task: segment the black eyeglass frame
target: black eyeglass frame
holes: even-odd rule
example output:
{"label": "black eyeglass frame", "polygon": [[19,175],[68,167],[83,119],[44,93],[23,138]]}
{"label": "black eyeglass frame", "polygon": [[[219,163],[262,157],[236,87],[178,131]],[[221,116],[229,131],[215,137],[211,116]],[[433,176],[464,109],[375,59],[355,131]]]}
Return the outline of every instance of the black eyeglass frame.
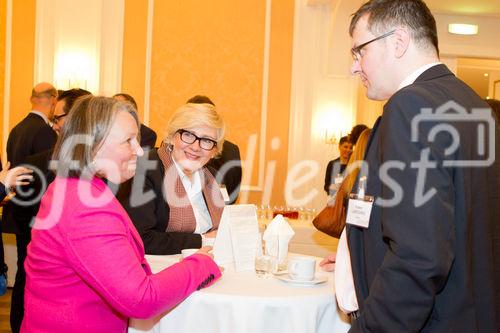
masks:
{"label": "black eyeglass frame", "polygon": [[51,123],[57,124],[59,120],[63,118],[68,115],[67,113],[63,113],[63,114],[57,116],[53,116],[51,120],[53,122]]}
{"label": "black eyeglass frame", "polygon": [[361,57],[361,55],[360,51],[365,47],[371,43],[376,41],[387,37],[395,33],[397,29],[388,32],[372,39],[355,47],[351,48],[351,53],[354,61],[358,61]]}
{"label": "black eyeglass frame", "polygon": [[[198,141],[200,148],[204,150],[209,151],[213,150],[217,145],[217,141],[213,140],[209,138],[198,137],[198,136],[190,131],[184,129],[180,129],[175,133],[179,133],[180,138],[183,142],[188,144],[192,144]],[[186,140],[185,136],[183,139],[183,137],[185,133],[186,133],[194,137],[194,140],[190,142]],[[212,144],[211,148],[207,148],[202,146],[202,143],[210,143]]]}

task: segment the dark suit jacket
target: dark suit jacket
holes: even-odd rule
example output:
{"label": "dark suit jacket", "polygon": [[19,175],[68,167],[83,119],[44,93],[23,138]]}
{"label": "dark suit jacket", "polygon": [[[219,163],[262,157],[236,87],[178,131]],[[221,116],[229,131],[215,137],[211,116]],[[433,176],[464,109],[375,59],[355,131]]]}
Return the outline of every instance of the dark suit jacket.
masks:
{"label": "dark suit jacket", "polygon": [[[402,161],[388,172],[390,178],[402,187],[403,200],[391,207],[373,206],[368,229],[348,225],[347,231],[355,285],[361,316],[353,322],[351,332],[497,332],[500,318],[498,298],[499,279],[494,276],[494,260],[498,260],[498,244],[493,243],[494,233],[500,220],[498,205],[500,201],[499,128],[496,124],[496,160],[492,166],[480,168],[443,167],[443,160],[477,160],[477,121],[450,122],[458,132],[461,142],[457,150],[451,154],[445,151],[454,139],[445,131],[437,135],[434,140],[428,140],[428,133],[436,124],[445,122],[429,121],[419,123],[418,142],[411,142],[411,122],[423,107],[435,109],[451,100],[466,108],[467,113],[474,107],[487,107],[480,97],[456,77],[443,65],[437,65],[427,70],[412,84],[395,93],[387,102],[382,116],[373,129],[365,157],[369,167],[366,194],[389,200],[395,196],[394,186],[382,181],[379,173],[381,165],[388,161]],[[435,187],[436,192],[431,199],[419,206],[415,207],[418,169],[410,163],[420,161],[422,151],[427,151],[437,166],[426,170],[425,193]]]}
{"label": "dark suit jacket", "polygon": [[41,198],[47,189],[49,184],[55,179],[55,172],[49,170],[49,163],[53,153],[53,149],[50,149],[27,157],[25,162],[29,168],[34,169],[33,177],[33,181],[31,181],[29,185],[22,186],[22,190],[16,196],[19,201],[23,202],[22,209],[17,209],[17,217],[22,216],[20,219],[24,221],[31,221],[37,215],[40,205]]}
{"label": "dark suit jacket", "polygon": [[327,194],[330,194],[330,188],[329,190],[330,185],[335,183],[335,177],[339,174],[343,173],[346,168],[347,164],[341,164],[340,161],[340,157],[338,158],[330,161],[327,166],[326,170],[325,177],[324,189]]}
{"label": "dark suit jacket", "polygon": [[157,138],[157,134],[150,128],[143,124],[141,124],[140,127],[140,143],[141,147],[151,147],[149,148],[155,147],[156,142]]}
{"label": "dark suit jacket", "polygon": [[[44,151],[53,148],[57,139],[57,135],[47,123],[38,115],[30,112],[22,121],[13,128],[9,135],[7,143],[7,158],[11,163],[11,167],[15,167],[19,165],[27,162],[27,157]],[[17,205],[10,201],[4,208],[4,232],[8,232],[12,233],[21,234],[29,233],[29,224],[31,221],[31,214],[21,206]]]}
{"label": "dark suit jacket", "polygon": [[218,183],[225,186],[228,192],[230,200],[228,204],[232,204],[236,201],[239,194],[242,177],[241,157],[238,146],[229,141],[225,140],[223,144],[223,149],[220,156],[209,161],[206,166],[217,180]]}
{"label": "dark suit jacket", "polygon": [[[200,234],[175,232],[166,232],[170,211],[168,205],[164,199],[163,190],[164,167],[158,156],[157,149],[151,149],[148,154],[139,159],[135,177],[121,185],[117,195],[118,199],[126,210],[137,229],[143,241],[146,254],[163,255],[180,253],[182,249],[191,248],[197,248],[201,247],[201,238]],[[142,205],[136,206],[131,204],[131,200],[133,193],[146,193],[150,192],[153,197]],[[145,161],[152,161],[157,164],[153,170],[146,170],[145,165]],[[142,182],[143,186],[133,186],[134,181],[139,184]]]}

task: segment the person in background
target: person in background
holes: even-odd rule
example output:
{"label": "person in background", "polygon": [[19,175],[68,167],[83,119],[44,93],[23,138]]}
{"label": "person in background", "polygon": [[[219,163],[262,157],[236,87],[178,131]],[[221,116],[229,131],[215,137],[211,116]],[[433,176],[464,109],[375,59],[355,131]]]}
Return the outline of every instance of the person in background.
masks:
{"label": "person in background", "polygon": [[369,128],[367,125],[363,124],[357,124],[359,125],[355,125],[351,130],[349,137],[350,140],[353,145],[356,145],[357,141],[359,137],[363,131]]}
{"label": "person in background", "polygon": [[[23,219],[27,224],[31,223],[38,212],[40,200],[48,185],[54,180],[55,176],[54,170],[50,170],[49,164],[53,153],[53,148],[31,155],[26,158],[26,165],[36,171],[33,175],[33,181],[22,187],[17,196],[17,200],[22,203],[23,209]],[[52,128],[59,134],[73,105],[78,98],[84,96],[92,94],[88,91],[83,89],[75,88],[68,90],[61,90],[57,98],[57,102],[50,120],[52,124]]]}
{"label": "person in background", "polygon": [[350,140],[348,136],[345,136],[340,139],[338,148],[340,155],[337,159],[329,161],[326,170],[324,188],[325,192],[329,195],[333,195],[338,189],[338,184],[335,184],[335,178],[339,176],[343,178],[344,171],[346,167],[350,157],[353,151],[353,144]]}
{"label": "person in background", "polygon": [[[242,173],[241,158],[239,148],[237,145],[227,140],[224,140],[222,151],[217,157],[213,158],[207,163],[207,167],[217,180],[221,186],[225,186],[229,196],[229,200],[226,204],[231,204],[235,203],[239,195],[242,177]],[[187,103],[207,103],[216,106],[209,97],[202,95],[195,95],[188,100]]]}
{"label": "person in background", "polygon": [[50,120],[53,123],[52,128],[59,134],[64,123],[66,118],[75,102],[79,97],[92,94],[88,91],[80,88],[74,88],[67,90],[61,90],[57,98],[57,102],[55,106],[53,114]]}
{"label": "person in background", "polygon": [[500,100],[494,99],[485,99],[486,103],[490,106],[496,118],[496,122],[500,122]]}
{"label": "person in background", "polygon": [[[32,170],[21,166],[11,169],[10,169],[10,164],[8,161],[4,169],[0,162],[0,201],[3,201],[12,188],[19,186],[28,184],[32,179]],[[2,224],[0,219],[0,297],[6,293],[7,283],[7,272],[8,268],[5,262],[4,252],[3,241],[1,233],[1,226]]]}
{"label": "person in background", "polygon": [[[140,126],[140,141],[141,147],[145,147],[150,148],[155,147],[157,138],[157,135],[155,131],[145,125],[141,123]],[[112,97],[118,100],[130,102],[136,110],[138,110],[138,106],[135,100],[131,95],[124,93],[118,93]]]}
{"label": "person in background", "polygon": [[[498,235],[500,191],[500,128],[496,123],[490,136],[478,136],[478,121],[473,116],[473,109],[489,107],[471,88],[457,78],[439,59],[438,36],[435,18],[422,0],[373,0],[364,4],[353,14],[349,29],[352,40],[352,74],[360,77],[370,100],[387,100],[383,112],[374,125],[365,156],[369,170],[360,172],[355,188],[365,187],[365,194],[374,198],[370,213],[363,216],[358,209],[347,212],[357,216],[363,226],[347,223],[346,232],[358,309],[349,313],[352,320],[351,332],[497,332],[500,325],[500,276],[496,275],[500,257]],[[495,159],[485,164],[481,151],[489,138],[495,138],[488,143],[494,149]],[[445,113],[459,113],[463,109],[469,118],[456,122],[440,116]],[[335,295],[342,305],[342,298],[352,292],[336,285]],[[435,116],[420,121],[426,109]],[[336,270],[340,268],[341,259],[337,257]],[[461,160],[477,162],[460,164]]]}
{"label": "person in background", "polygon": [[[22,332],[126,332],[129,318],[149,318],[171,309],[196,290],[211,284],[222,275],[217,265],[212,259],[207,247],[154,275],[145,259],[143,244],[127,214],[102,179],[108,179],[114,183],[120,183],[132,178],[136,170],[137,158],[144,153],[138,142],[139,121],[132,105],[111,98],[87,96],[78,100],[71,112],[54,149],[54,159],[58,161],[57,176],[44,195],[33,229],[25,266],[27,274],[25,316],[22,326]],[[81,137],[89,138],[86,144],[81,144]]]}
{"label": "person in background", "polygon": [[[28,156],[44,151],[53,147],[57,139],[57,133],[50,127],[48,118],[52,115],[57,99],[57,90],[49,83],[43,82],[34,86],[30,95],[31,110],[28,115],[10,131],[7,143],[7,158],[13,168],[25,163]],[[30,210],[12,200],[4,206],[3,215],[3,232],[16,233],[17,261],[17,270],[12,295],[10,321],[13,333],[19,333],[24,311],[24,292],[25,280],[24,263],[27,247],[31,238],[31,230],[30,226],[31,220]]]}
{"label": "person in background", "polygon": [[[188,103],[180,107],[172,116],[167,126],[167,134],[162,145],[156,149],[151,149],[147,157],[139,160],[138,169],[134,179],[123,184],[119,190],[118,197],[134,223],[144,243],[146,253],[155,255],[176,254],[187,248],[199,248],[202,244],[202,238],[214,238],[221,218],[224,202],[217,182],[206,166],[207,162],[219,153],[223,145],[225,128],[224,122],[213,105]],[[144,193],[154,193],[153,198],[143,199]]]}
{"label": "person in background", "polygon": [[[342,203],[347,209],[347,204],[349,200],[349,195],[353,192],[353,188],[361,168],[361,161],[363,161],[371,130],[366,128],[358,137],[356,145],[348,163],[345,177],[339,188],[337,195],[339,197],[335,204]],[[337,249],[337,253],[332,253],[326,256],[319,264],[322,269],[329,272],[334,271],[335,285],[344,287],[345,283],[352,283],[352,272],[350,265],[350,259],[346,236],[346,228],[344,228],[340,237]],[[354,289],[352,284],[347,289],[352,292],[342,299],[342,303],[339,302],[339,308],[345,313],[349,313],[356,310],[358,306]],[[338,254],[338,259],[343,259],[347,261],[345,265],[340,267],[344,267],[347,269],[339,269],[335,270],[335,262]]]}

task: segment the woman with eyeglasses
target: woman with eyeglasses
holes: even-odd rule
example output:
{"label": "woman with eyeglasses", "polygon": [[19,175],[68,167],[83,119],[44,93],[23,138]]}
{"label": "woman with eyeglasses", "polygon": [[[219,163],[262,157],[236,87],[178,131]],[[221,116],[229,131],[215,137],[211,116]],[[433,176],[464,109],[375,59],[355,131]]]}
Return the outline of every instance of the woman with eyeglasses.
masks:
{"label": "woman with eyeglasses", "polygon": [[225,129],[224,122],[213,105],[188,103],[180,107],[172,116],[167,126],[167,135],[160,147],[150,151],[147,157],[139,160],[136,176],[130,181],[122,185],[117,196],[127,211],[143,240],[147,254],[173,254],[180,253],[182,249],[201,247],[203,238],[208,238],[205,243],[209,244],[214,237],[221,218],[224,203],[219,186],[213,176],[205,166],[210,159],[218,155],[222,148]]}

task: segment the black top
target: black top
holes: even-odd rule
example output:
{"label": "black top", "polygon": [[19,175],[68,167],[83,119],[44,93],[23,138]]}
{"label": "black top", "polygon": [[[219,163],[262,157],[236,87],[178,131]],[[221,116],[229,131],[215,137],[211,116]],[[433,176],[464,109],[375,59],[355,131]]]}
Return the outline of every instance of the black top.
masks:
{"label": "black top", "polygon": [[[41,116],[30,112],[22,121],[13,128],[9,135],[7,143],[7,158],[11,163],[11,167],[15,167],[28,162],[28,157],[33,155],[53,148],[57,139],[57,135]],[[4,224],[3,228],[4,232],[9,232],[19,234],[23,234],[31,232],[29,226],[33,216],[32,207],[27,207],[15,204],[11,201],[6,204],[3,213],[4,217],[3,220]]]}
{"label": "black top", "polygon": [[326,170],[324,188],[325,192],[329,195],[333,194],[330,190],[330,185],[335,183],[335,177],[339,174],[343,174],[345,169],[346,169],[347,164],[341,164],[340,160],[340,156],[339,158],[330,161],[327,166]]}
{"label": "black top", "polygon": [[[165,172],[163,164],[158,156],[157,149],[153,148],[145,155],[139,159],[135,177],[126,182],[121,184],[117,197],[129,215],[143,240],[146,254],[161,255],[180,253],[182,249],[191,248],[197,248],[201,247],[201,235],[192,233],[172,232],[166,232],[170,209],[163,195],[163,180]],[[146,202],[139,205],[130,204],[135,198],[144,197],[144,193],[150,193],[150,198]],[[146,164],[155,163],[154,169],[146,169]],[[137,184],[143,183],[143,186],[138,185],[134,186],[134,179]]]}
{"label": "black top", "polygon": [[157,134],[150,128],[143,124],[141,124],[140,127],[140,143],[141,147],[149,147],[151,148],[155,146],[157,138]]}
{"label": "black top", "polygon": [[225,140],[223,145],[223,149],[220,157],[211,159],[206,165],[206,166],[220,185],[225,185],[229,195],[230,200],[227,204],[233,204],[236,200],[239,194],[242,176],[241,158],[238,146],[229,141]]}
{"label": "black top", "polygon": [[[361,315],[352,323],[351,332],[497,332],[500,325],[500,214],[498,208],[500,197],[500,128],[493,123],[494,153],[497,157],[491,164],[480,167],[446,166],[445,161],[471,161],[486,160],[478,151],[479,120],[473,117],[474,108],[487,108],[486,103],[471,89],[458,79],[443,65],[437,65],[427,70],[412,84],[396,92],[385,105],[382,117],[373,128],[364,157],[368,167],[366,194],[374,196],[377,201],[372,207],[368,229],[347,224],[347,234],[356,293]],[[452,126],[461,142],[452,152],[448,151],[456,141],[450,130],[442,128],[435,136],[428,134],[439,125]],[[390,200],[396,197],[400,199],[382,206],[380,199]],[[432,110],[431,117],[422,118],[422,110]],[[446,114],[456,116],[463,121],[448,120]],[[418,129],[418,136],[412,139],[412,128]]]}

